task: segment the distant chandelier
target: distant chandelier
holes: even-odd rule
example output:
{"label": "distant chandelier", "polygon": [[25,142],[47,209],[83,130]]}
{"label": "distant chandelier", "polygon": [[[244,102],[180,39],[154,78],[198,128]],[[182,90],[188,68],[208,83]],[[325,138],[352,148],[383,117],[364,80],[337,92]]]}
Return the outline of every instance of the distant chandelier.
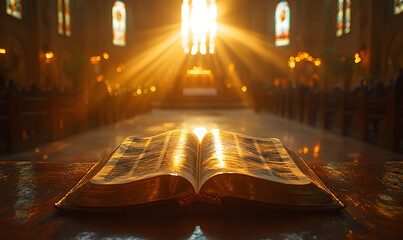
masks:
{"label": "distant chandelier", "polygon": [[[182,27],[181,29],[182,43],[185,53],[188,54],[190,52],[193,56],[199,52],[204,56],[207,52],[207,44],[208,46],[208,50],[210,54],[214,54],[215,42],[215,38],[217,35],[217,25],[216,21],[217,17],[217,5],[215,0],[209,0],[209,4],[207,4],[207,0],[184,0],[182,6]],[[190,4],[192,5],[190,8]]]}

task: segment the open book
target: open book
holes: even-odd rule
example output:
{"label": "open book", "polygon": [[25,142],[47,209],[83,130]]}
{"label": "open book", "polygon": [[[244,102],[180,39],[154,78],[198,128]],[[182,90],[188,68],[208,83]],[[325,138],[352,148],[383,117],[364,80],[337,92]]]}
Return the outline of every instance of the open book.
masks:
{"label": "open book", "polygon": [[185,130],[174,130],[156,136],[143,138],[129,137],[108,157],[101,160],[93,166],[72,190],[56,204],[57,207],[72,208],[89,208],[122,207],[166,200],[174,200],[180,205],[186,205],[196,201],[202,201],[219,205],[223,199],[239,199],[271,204],[296,207],[339,208],[344,206],[324,185],[303,160],[283,146],[279,139],[271,138],[264,139],[248,137],[244,135],[220,130],[213,130],[205,135],[201,143],[193,132]]}

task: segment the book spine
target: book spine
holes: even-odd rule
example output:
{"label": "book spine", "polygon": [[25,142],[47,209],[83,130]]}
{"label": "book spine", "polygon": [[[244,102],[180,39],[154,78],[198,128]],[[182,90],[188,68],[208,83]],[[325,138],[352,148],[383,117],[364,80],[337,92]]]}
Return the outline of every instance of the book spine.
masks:
{"label": "book spine", "polygon": [[189,196],[179,200],[178,203],[179,206],[185,206],[195,202],[205,202],[211,204],[217,205],[221,205],[221,198],[217,196],[211,196],[199,193],[194,193],[196,194],[189,195]]}

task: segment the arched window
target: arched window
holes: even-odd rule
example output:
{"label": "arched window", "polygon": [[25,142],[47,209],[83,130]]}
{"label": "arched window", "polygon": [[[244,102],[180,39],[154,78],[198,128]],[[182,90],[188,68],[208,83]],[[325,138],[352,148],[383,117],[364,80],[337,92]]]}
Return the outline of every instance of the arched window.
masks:
{"label": "arched window", "polygon": [[71,19],[70,4],[70,0],[57,0],[57,6],[58,26],[58,33],[62,35],[71,36]]}
{"label": "arched window", "polygon": [[112,8],[112,17],[113,37],[113,44],[117,46],[125,46],[126,44],[126,9],[125,4],[121,1],[115,1]]}
{"label": "arched window", "polygon": [[182,24],[181,29],[182,43],[185,53],[194,55],[199,52],[203,55],[207,54],[207,50],[210,54],[214,54],[215,48],[215,39],[217,35],[217,5],[216,0],[183,0],[181,11]]}
{"label": "arched window", "polygon": [[338,0],[337,3],[337,16],[336,35],[337,37],[341,36],[341,35],[349,33],[351,29],[351,0]]}
{"label": "arched window", "polygon": [[403,10],[403,1],[401,0],[394,0],[394,11],[393,9],[394,15],[396,15],[400,14]]}
{"label": "arched window", "polygon": [[345,22],[344,33],[346,34],[350,32],[351,24],[351,0],[346,0],[345,9]]}
{"label": "arched window", "polygon": [[70,5],[70,0],[64,0],[64,8],[65,26],[65,35],[67,36],[71,36],[71,22]]}
{"label": "arched window", "polygon": [[275,46],[282,46],[289,45],[290,41],[289,35],[290,33],[290,10],[289,5],[287,1],[282,1],[277,4],[275,12]]}
{"label": "arched window", "polygon": [[21,0],[6,0],[6,13],[9,15],[14,17],[18,19],[22,19],[22,11]]}

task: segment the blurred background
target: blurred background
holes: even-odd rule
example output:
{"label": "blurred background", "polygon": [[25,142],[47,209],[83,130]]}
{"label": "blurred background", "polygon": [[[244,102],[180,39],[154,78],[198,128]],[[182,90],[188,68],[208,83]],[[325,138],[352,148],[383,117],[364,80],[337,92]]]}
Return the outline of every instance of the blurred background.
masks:
{"label": "blurred background", "polygon": [[251,108],[258,112],[263,110],[285,118],[332,131],[394,151],[402,152],[402,103],[400,99],[403,63],[403,3],[399,0],[297,0],[279,1],[257,0],[142,0],[124,1],[102,0],[0,0],[0,25],[0,153],[8,153],[35,146],[86,130],[112,123],[159,108],[184,108],[189,109],[212,108]]}

